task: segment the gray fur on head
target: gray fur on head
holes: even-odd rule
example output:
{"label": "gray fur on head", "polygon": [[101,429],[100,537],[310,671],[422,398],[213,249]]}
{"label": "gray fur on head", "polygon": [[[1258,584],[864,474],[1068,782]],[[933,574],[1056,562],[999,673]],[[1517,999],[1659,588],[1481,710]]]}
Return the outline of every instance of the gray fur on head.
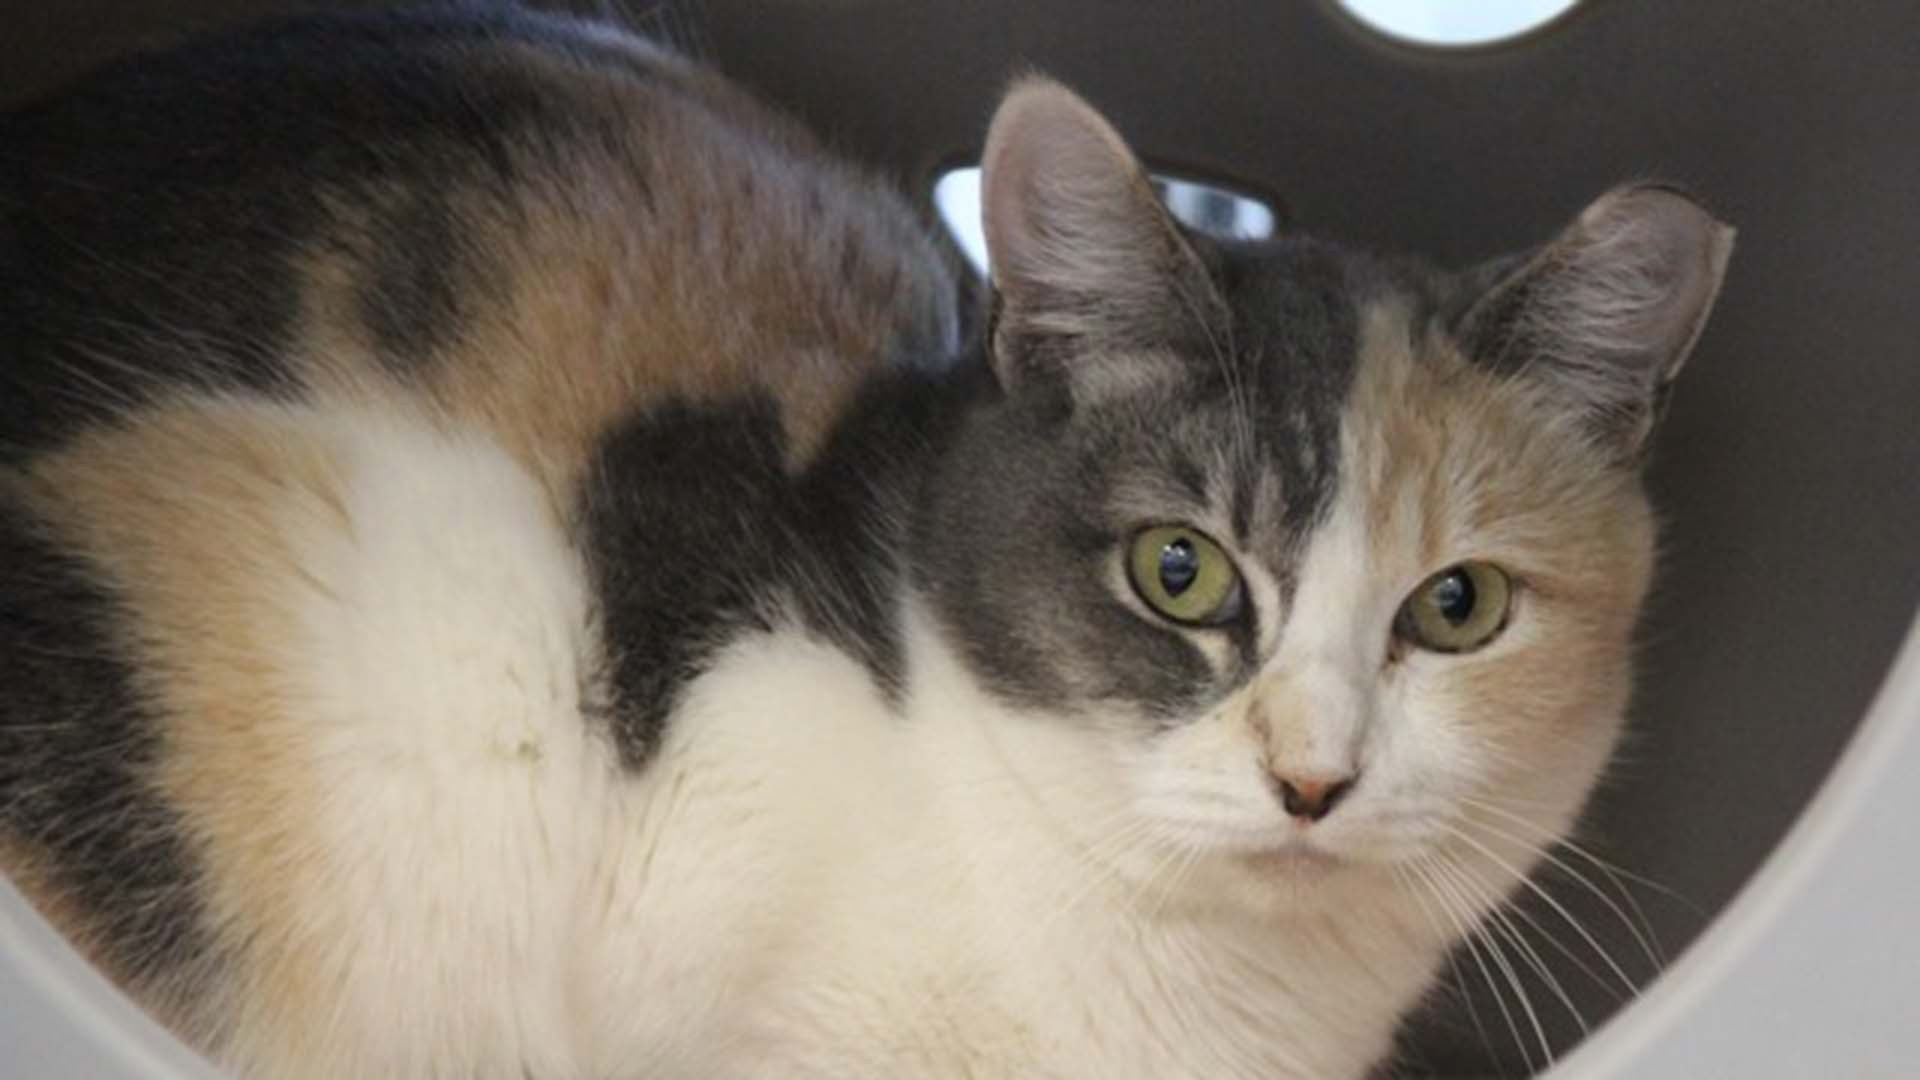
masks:
{"label": "gray fur on head", "polygon": [[1150,716],[1174,716],[1231,687],[1254,661],[1258,617],[1251,608],[1227,632],[1226,664],[1208,660],[1188,634],[1141,614],[1116,587],[1119,552],[1138,528],[1171,521],[1215,522],[1222,539],[1259,554],[1281,580],[1300,535],[1331,488],[1337,418],[1357,347],[1353,281],[1366,261],[1304,239],[1244,252],[1222,252],[1183,232],[1159,204],[1139,163],[1099,114],[1063,87],[1033,78],[1017,85],[995,118],[985,160],[985,213],[998,311],[989,351],[1002,395],[966,423],[934,483],[920,535],[919,570],[959,642],[991,685],[1023,702],[1058,709],[1118,703]]}

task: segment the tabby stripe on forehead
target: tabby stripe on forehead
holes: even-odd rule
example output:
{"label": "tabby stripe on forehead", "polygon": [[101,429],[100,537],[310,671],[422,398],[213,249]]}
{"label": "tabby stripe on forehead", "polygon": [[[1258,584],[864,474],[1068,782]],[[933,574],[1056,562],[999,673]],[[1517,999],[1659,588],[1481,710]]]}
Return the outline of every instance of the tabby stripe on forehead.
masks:
{"label": "tabby stripe on forehead", "polygon": [[1225,284],[1235,317],[1234,338],[1240,350],[1237,401],[1249,414],[1252,444],[1238,450],[1230,508],[1234,528],[1242,537],[1278,533],[1293,549],[1331,505],[1341,468],[1340,431],[1357,371],[1364,362],[1359,327],[1370,295],[1393,295],[1386,269],[1308,240],[1284,244],[1233,275]]}

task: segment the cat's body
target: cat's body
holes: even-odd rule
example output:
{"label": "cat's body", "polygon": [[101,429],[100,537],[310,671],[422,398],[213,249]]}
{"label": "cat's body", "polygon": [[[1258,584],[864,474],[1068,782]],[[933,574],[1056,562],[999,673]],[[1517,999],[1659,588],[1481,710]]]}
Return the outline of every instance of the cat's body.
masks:
{"label": "cat's body", "polygon": [[[607,28],[516,13],[311,21],[132,66],[0,125],[5,246],[0,258],[0,866],[112,975],[215,1059],[249,1075],[524,1077],[926,1076],[1360,1077],[1451,946],[1577,812],[1617,733],[1652,535],[1634,464],[1659,391],[1697,333],[1726,255],[1727,233],[1679,197],[1642,188],[1610,196],[1528,267],[1462,280],[1308,241],[1229,251],[1174,232],[1105,124],[1057,87],[1028,84],[997,119],[986,166],[999,295],[993,341],[962,350],[955,280],[904,204],[714,78]],[[1409,588],[1467,558],[1506,566],[1516,598],[1483,650],[1426,653],[1401,632]],[[1129,573],[1141,528],[1190,525],[1234,553],[1230,599],[1171,621]],[[1158,547],[1160,585],[1194,581],[1181,538]]]}

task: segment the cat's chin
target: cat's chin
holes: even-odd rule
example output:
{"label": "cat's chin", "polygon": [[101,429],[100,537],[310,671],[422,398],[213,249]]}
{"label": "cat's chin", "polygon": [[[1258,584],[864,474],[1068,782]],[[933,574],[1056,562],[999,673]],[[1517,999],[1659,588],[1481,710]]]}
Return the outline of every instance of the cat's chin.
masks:
{"label": "cat's chin", "polygon": [[1363,855],[1344,852],[1319,844],[1297,839],[1278,845],[1228,852],[1213,874],[1195,885],[1216,902],[1250,915],[1264,924],[1277,920],[1290,924],[1302,918],[1321,918],[1342,913],[1373,896],[1380,880],[1392,880],[1378,864]]}
{"label": "cat's chin", "polygon": [[1280,875],[1295,879],[1322,877],[1352,868],[1356,865],[1353,859],[1305,841],[1295,841],[1276,848],[1263,849],[1241,854],[1241,860],[1258,873]]}
{"label": "cat's chin", "polygon": [[1392,881],[1396,865],[1402,856],[1397,846],[1384,849],[1362,839],[1355,842],[1329,842],[1306,836],[1293,836],[1282,842],[1234,852],[1228,857],[1238,876],[1258,890],[1276,889],[1295,901],[1318,895],[1345,894],[1355,887],[1365,889],[1380,881]]}

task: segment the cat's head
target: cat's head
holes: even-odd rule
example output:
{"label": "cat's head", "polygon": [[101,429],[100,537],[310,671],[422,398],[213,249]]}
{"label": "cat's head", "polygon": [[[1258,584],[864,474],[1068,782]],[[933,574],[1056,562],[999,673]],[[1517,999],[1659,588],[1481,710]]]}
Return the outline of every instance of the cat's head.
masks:
{"label": "cat's head", "polygon": [[1653,564],[1654,525],[1638,474],[1667,389],[1701,330],[1725,270],[1733,232],[1677,191],[1641,185],[1608,192],[1540,250],[1452,276],[1299,236],[1256,245],[1222,244],[1185,233],[1165,212],[1127,146],[1090,106],[1054,83],[1033,78],[1016,86],[994,121],[984,161],[984,211],[995,298],[990,359],[1002,393],[966,430],[935,487],[922,532],[925,591],[968,665],[1021,722],[1072,733],[1140,836],[1280,875],[1473,855],[1473,843],[1523,853],[1567,829],[1615,744],[1629,692],[1631,639]]}

